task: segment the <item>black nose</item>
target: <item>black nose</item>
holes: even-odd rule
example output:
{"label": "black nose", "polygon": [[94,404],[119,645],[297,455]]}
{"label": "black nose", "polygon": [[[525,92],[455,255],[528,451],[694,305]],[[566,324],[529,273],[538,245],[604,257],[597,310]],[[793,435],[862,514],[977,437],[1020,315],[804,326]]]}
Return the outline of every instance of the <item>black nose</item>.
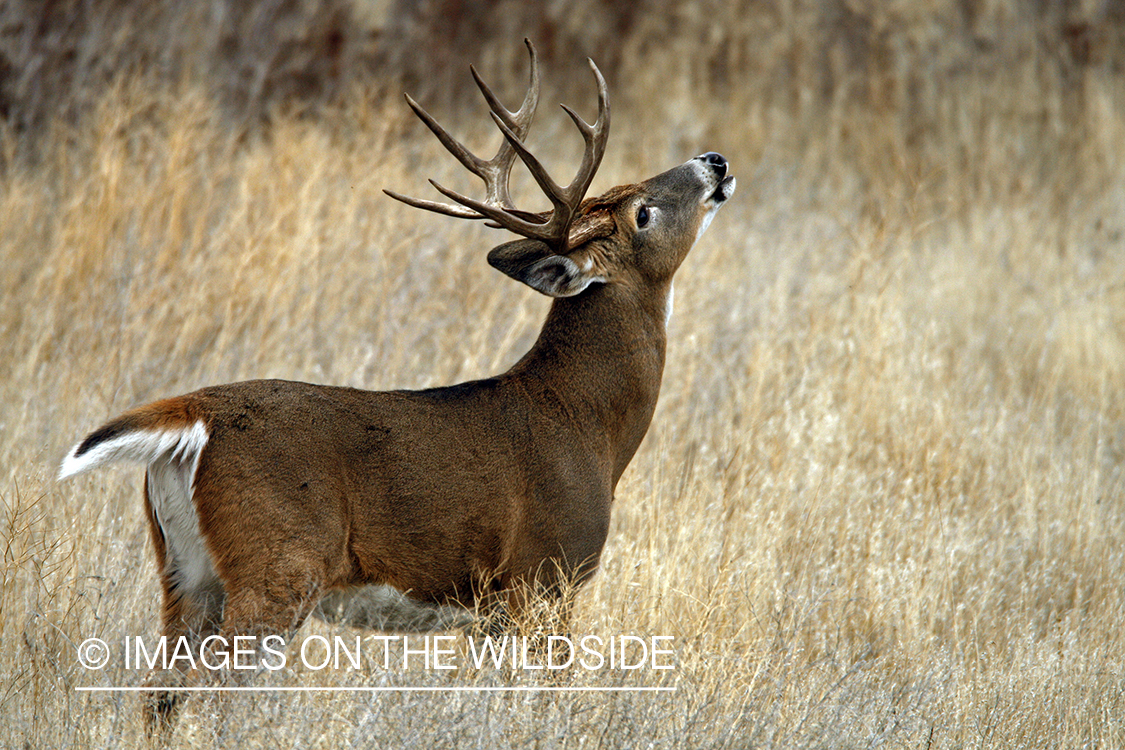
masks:
{"label": "black nose", "polygon": [[727,160],[721,154],[714,152],[708,152],[698,157],[713,168],[720,178],[726,175],[727,168]]}

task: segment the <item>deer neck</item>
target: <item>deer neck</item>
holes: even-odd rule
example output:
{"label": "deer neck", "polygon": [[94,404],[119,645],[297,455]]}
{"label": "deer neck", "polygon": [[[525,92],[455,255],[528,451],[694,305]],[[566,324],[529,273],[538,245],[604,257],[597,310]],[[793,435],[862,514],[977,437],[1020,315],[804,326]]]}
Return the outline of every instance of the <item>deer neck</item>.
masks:
{"label": "deer neck", "polygon": [[534,400],[553,405],[561,418],[581,422],[581,429],[588,434],[605,437],[615,485],[647,431],[658,397],[666,351],[666,306],[669,302],[670,282],[646,295],[619,284],[601,285],[575,297],[556,299],[534,346],[507,374],[520,382]]}

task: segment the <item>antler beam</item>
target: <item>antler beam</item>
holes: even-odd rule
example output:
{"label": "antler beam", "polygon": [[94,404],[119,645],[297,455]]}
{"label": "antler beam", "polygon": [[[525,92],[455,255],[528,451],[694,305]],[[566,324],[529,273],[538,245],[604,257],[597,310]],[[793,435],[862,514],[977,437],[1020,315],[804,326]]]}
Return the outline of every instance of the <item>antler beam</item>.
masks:
{"label": "antler beam", "polygon": [[[573,180],[565,187],[558,185],[524,143],[538,102],[540,85],[537,55],[531,42],[525,39],[531,58],[531,82],[523,103],[517,112],[509,112],[471,66],[470,71],[490,108],[492,117],[505,138],[496,155],[489,161],[481,160],[458,142],[419,105],[407,95],[407,103],[439,140],[467,169],[485,181],[486,195],[484,200],[473,199],[444,187],[431,179],[430,184],[457,205],[407,197],[386,189],[388,195],[411,206],[460,218],[476,219],[487,218],[499,226],[522,236],[543,241],[560,252],[565,252],[570,227],[602,160],[608,139],[610,116],[607,85],[595,63],[588,61],[597,81],[599,112],[594,125],[587,124],[571,107],[561,105],[582,134],[585,144],[583,159]],[[517,155],[553,205],[550,215],[541,221],[531,220],[541,215],[515,208],[508,189],[510,171]]]}

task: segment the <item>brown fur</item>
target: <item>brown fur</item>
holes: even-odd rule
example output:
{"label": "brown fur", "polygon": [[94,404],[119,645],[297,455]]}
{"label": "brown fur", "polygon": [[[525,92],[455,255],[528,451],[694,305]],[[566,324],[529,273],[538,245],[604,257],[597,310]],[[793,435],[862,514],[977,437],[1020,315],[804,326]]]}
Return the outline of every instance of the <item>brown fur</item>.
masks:
{"label": "brown fur", "polygon": [[[211,387],[133,410],[96,431],[75,450],[78,454],[128,433],[205,426],[208,440],[198,455],[191,498],[215,577],[186,582],[178,574],[146,480],[146,512],[164,587],[164,629],[170,639],[187,634],[198,642],[208,635],[288,634],[298,627],[324,592],[364,584],[389,584],[424,602],[505,605],[518,615],[532,589],[557,594],[594,573],[606,538],[615,486],[643,439],[656,405],[665,357],[665,311],[673,275],[694,242],[702,222],[734,190],[724,162],[718,167],[700,157],[643,183],[618,188],[586,205],[609,230],[558,257],[539,240],[520,240],[494,249],[488,260],[506,273],[556,297],[536,344],[512,369],[496,377],[423,391],[374,392],[277,380],[252,381]],[[176,695],[156,693],[149,716],[156,724],[172,717]],[[652,206],[652,222],[642,230],[636,224],[639,206]]]}

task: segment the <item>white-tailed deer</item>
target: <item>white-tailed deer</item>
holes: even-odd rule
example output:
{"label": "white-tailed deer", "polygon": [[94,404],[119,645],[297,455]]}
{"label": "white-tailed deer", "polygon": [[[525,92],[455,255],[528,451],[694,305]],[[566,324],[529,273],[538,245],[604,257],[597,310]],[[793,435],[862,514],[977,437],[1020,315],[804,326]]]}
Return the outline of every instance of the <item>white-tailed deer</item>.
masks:
{"label": "white-tailed deer", "polygon": [[[60,479],[119,459],[146,464],[145,506],[163,586],[165,634],[172,638],[293,632],[325,592],[365,584],[388,584],[421,601],[473,606],[489,596],[518,613],[530,588],[551,591],[566,579],[579,583],[595,571],[606,538],[615,486],[648,430],[661,384],[674,273],[736,184],[723,157],[710,152],[638,184],[619,186],[596,198],[584,198],[604,152],[610,123],[606,83],[591,61],[599,92],[599,115],[593,127],[565,106],[585,140],[585,153],[573,182],[558,186],[523,144],[538,100],[539,72],[531,43],[531,83],[521,109],[510,113],[473,71],[504,140],[495,158],[485,161],[470,153],[408,97],[410,106],[456,158],[486,183],[483,202],[433,184],[456,205],[392,196],[418,207],[470,219],[486,219],[525,238],[494,247],[487,260],[500,271],[555,299],[535,345],[509,371],[491,378],[428,390],[378,392],[274,380],[219,385],[132,409],[96,430],[75,446],[62,463]],[[508,192],[509,173],[518,155],[553,206],[541,214],[514,208]],[[170,717],[175,697],[158,693],[151,707],[151,718]]]}

